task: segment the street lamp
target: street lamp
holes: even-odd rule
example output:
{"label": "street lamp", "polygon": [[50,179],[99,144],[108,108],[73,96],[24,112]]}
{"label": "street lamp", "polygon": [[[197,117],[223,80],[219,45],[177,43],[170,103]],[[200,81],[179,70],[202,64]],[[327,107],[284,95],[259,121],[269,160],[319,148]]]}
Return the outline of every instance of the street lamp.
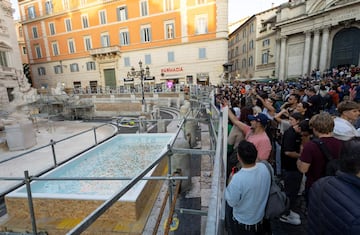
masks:
{"label": "street lamp", "polygon": [[131,69],[127,74],[127,77],[130,78],[136,78],[134,77],[140,78],[141,82],[142,98],[142,104],[145,108],[146,104],[145,105],[144,89],[144,80],[145,78],[150,76],[150,69],[148,65],[146,65],[145,69],[141,66],[143,65],[142,61],[139,61],[139,70],[135,70],[135,69],[133,66]]}

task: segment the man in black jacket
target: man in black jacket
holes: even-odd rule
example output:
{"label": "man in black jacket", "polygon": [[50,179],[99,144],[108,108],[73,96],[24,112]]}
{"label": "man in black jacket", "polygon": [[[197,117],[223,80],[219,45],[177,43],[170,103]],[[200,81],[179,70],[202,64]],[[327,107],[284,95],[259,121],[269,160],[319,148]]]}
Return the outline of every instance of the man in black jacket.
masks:
{"label": "man in black jacket", "polygon": [[360,234],[360,154],[360,138],[354,138],[354,139],[344,142],[340,157],[341,161],[341,171],[338,171],[336,176],[329,176],[321,179],[314,183],[310,190],[309,196],[308,217],[308,234],[311,235],[325,234],[329,235],[336,234]]}

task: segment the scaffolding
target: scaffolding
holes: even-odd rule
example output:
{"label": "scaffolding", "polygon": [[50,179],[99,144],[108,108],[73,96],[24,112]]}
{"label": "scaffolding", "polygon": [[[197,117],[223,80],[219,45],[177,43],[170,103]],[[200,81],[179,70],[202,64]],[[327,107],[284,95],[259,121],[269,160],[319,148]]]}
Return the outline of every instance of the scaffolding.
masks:
{"label": "scaffolding", "polygon": [[[196,214],[207,217],[205,229],[205,234],[224,234],[225,203],[223,194],[226,180],[226,164],[227,142],[227,107],[221,113],[213,103],[209,102],[209,97],[214,96],[205,90],[195,99],[191,99],[191,109],[177,124],[178,127],[174,139],[167,147],[167,151],[136,176],[134,176],[126,186],[117,192],[110,198],[68,232],[67,234],[79,234],[84,231],[92,224],[118,200],[122,196],[134,186],[139,180],[151,180],[151,178],[146,178],[145,175],[164,158],[168,158],[168,163],[171,167],[172,155],[179,153],[205,155],[211,158],[213,167],[210,200],[208,211],[194,210],[189,210],[185,208],[176,208],[176,200],[179,190],[178,183],[183,180],[188,179],[186,175],[182,177],[179,171],[173,172],[169,166],[168,175],[154,180],[168,180],[168,192],[163,201],[168,201],[170,214],[167,220],[166,229],[168,234],[173,218],[173,212],[178,211],[182,213]],[[184,129],[184,124],[190,120],[196,120],[205,123],[209,128],[209,133],[210,149],[205,150],[199,149],[175,148],[174,145],[176,139]],[[24,178],[20,179],[19,178],[3,177],[0,180],[21,180],[27,184],[28,199],[30,211],[33,234],[38,234],[35,217],[33,211],[30,182],[38,180],[53,180],[51,179],[43,179],[37,176],[30,176],[28,172],[24,172]],[[38,150],[50,146],[53,150],[54,168],[59,165],[56,159],[55,150],[54,150],[56,142],[53,141],[48,145],[35,150]],[[89,180],[89,178],[84,179],[80,178],[66,178],[66,180]],[[93,129],[94,133],[95,145],[99,144],[96,137],[96,128]],[[15,158],[26,155],[26,153],[13,157]],[[56,180],[65,180],[58,177]],[[66,138],[70,140],[73,136]],[[201,134],[201,132],[197,132],[197,135]],[[116,178],[115,180],[125,180]]]}

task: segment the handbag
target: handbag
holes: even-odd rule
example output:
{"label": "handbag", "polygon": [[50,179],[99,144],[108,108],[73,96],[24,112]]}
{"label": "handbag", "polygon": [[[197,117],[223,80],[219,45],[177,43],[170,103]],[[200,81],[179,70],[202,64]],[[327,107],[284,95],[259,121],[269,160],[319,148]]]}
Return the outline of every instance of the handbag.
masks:
{"label": "handbag", "polygon": [[277,217],[279,217],[290,208],[290,202],[288,197],[284,191],[282,190],[282,186],[280,186],[280,182],[276,181],[273,172],[272,167],[268,162],[264,161],[261,162],[267,167],[271,177],[271,182],[268,199],[266,204],[264,218],[267,219],[273,219]]}

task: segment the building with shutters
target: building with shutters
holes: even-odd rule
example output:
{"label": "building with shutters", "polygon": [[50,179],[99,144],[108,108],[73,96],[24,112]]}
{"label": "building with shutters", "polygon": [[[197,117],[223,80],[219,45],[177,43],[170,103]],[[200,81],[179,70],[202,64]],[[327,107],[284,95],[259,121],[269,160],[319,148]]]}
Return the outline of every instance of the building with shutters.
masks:
{"label": "building with shutters", "polygon": [[274,57],[276,42],[276,31],[272,29],[275,25],[277,6],[249,17],[238,26],[234,31],[229,34],[229,51],[228,49],[229,64],[231,64],[231,68],[229,72],[232,79],[248,80],[261,78],[266,79],[270,79],[275,78],[275,57]]}
{"label": "building with shutters", "polygon": [[[16,31],[14,25],[12,16],[13,10],[11,7],[11,3],[7,0],[2,0],[4,1],[0,1],[0,105],[5,105],[5,106],[14,99],[13,91],[19,87],[19,79],[23,77],[23,70],[20,53],[18,48]],[[2,111],[2,107],[0,106],[0,111]]]}
{"label": "building with shutters", "polygon": [[89,91],[99,87],[107,89],[128,89],[140,83],[140,78],[127,76],[132,67],[139,69],[139,61],[150,68],[150,76],[144,77],[145,87],[158,84],[165,84],[170,87],[176,84],[217,84],[223,71],[223,64],[227,62],[227,10],[228,6],[226,0],[145,0],[111,1],[89,0],[74,1],[66,0],[59,1],[51,0],[19,0],[19,7],[33,83],[36,88],[54,88],[60,83],[69,89],[80,88]]}
{"label": "building with shutters", "polygon": [[18,43],[20,55],[21,56],[21,60],[22,64],[26,64],[30,63],[28,61],[27,50],[24,37],[23,30],[21,23],[17,20],[14,22],[14,26],[15,26]]}
{"label": "building with shutters", "polygon": [[21,24],[18,19],[14,22],[14,24],[16,31],[18,43],[19,50],[23,67],[23,72],[29,83],[32,84],[31,73],[29,64],[28,59],[27,50],[24,37],[23,34],[23,29]]}

